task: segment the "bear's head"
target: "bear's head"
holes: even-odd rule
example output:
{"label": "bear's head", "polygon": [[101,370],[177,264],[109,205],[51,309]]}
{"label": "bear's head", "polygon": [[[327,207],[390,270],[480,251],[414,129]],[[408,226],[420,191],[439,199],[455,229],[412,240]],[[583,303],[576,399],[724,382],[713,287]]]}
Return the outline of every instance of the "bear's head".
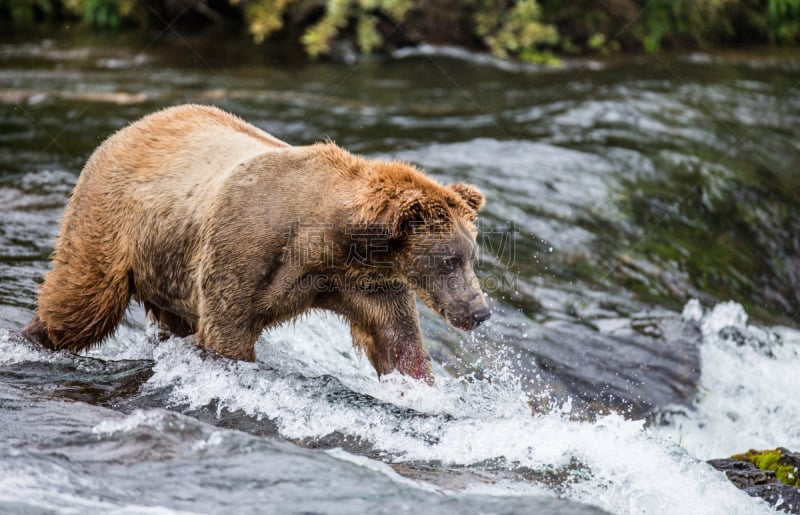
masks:
{"label": "bear's head", "polygon": [[466,330],[472,330],[491,316],[473,267],[478,252],[475,223],[478,211],[484,205],[484,196],[476,187],[462,182],[443,187],[409,165],[395,162],[373,162],[369,193],[368,209],[361,213],[384,228],[388,234],[389,249],[394,268],[402,280],[414,290],[427,306],[438,313],[453,326]]}

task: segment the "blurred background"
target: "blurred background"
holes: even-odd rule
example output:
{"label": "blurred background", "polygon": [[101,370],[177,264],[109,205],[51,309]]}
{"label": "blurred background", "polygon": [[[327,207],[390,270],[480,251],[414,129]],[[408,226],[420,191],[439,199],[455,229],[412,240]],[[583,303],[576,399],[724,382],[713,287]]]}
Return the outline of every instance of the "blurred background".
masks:
{"label": "blurred background", "polygon": [[2,0],[0,12],[11,27],[25,29],[41,23],[77,23],[110,33],[129,31],[159,31],[169,27],[183,34],[205,32],[212,38],[248,37],[254,44],[253,52],[280,46],[285,51],[298,51],[312,58],[325,56],[347,58],[350,52],[383,52],[419,44],[450,45],[536,63],[556,63],[561,56],[669,50],[682,50],[784,45],[796,44],[800,27],[800,3],[796,0],[650,0],[605,0],[564,2],[544,0],[232,0]]}

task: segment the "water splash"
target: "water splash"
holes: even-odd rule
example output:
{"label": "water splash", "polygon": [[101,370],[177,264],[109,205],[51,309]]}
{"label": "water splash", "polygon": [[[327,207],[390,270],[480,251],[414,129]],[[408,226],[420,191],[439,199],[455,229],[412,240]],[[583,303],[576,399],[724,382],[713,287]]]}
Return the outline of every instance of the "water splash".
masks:
{"label": "water splash", "polygon": [[8,329],[0,329],[0,366],[6,366],[26,362],[50,362],[65,356],[41,349],[26,341],[22,337],[17,334],[12,334]]}
{"label": "water splash", "polygon": [[[411,481],[423,490],[500,495],[552,495],[586,503],[616,513],[695,513],[700,505],[704,513],[768,513],[766,504],[737,490],[727,479],[702,461],[755,447],[798,446],[800,438],[791,421],[800,419],[800,405],[791,395],[794,387],[789,373],[800,361],[800,334],[787,328],[766,329],[748,325],[746,312],[736,303],[723,303],[706,312],[695,300],[686,305],[683,316],[700,322],[704,335],[702,346],[704,369],[695,411],[671,416],[670,425],[648,428],[643,422],[612,414],[590,421],[573,420],[568,406],[545,413],[532,413],[527,394],[508,368],[497,367],[483,379],[450,377],[438,369],[435,388],[394,374],[378,380],[366,359],[352,349],[345,325],[337,319],[313,314],[296,327],[284,326],[264,337],[258,344],[259,363],[247,363],[209,358],[189,341],[175,338],[159,343],[135,326],[121,329],[109,345],[88,353],[103,360],[128,358],[153,359],[153,375],[144,385],[142,395],[161,393],[173,409],[188,410],[209,408],[242,412],[258,420],[270,421],[284,438],[295,441],[360,442],[356,448],[369,449],[366,456],[340,450],[329,451],[337,458],[360,463],[392,478],[393,467],[443,467],[495,475],[494,485],[467,480],[454,486]],[[92,431],[100,438],[170,426],[173,414],[159,411],[134,411],[129,417],[101,422]],[[28,361],[57,362],[74,359],[70,354],[37,350],[5,330],[0,333],[0,352],[6,365]],[[214,432],[193,439],[208,448],[220,445]],[[542,477],[558,477],[556,482],[541,482]]]}
{"label": "water splash", "polygon": [[[202,359],[201,353],[182,340],[169,340],[156,348],[154,373],[146,388],[168,391],[171,405],[192,409],[209,406],[242,411],[253,417],[272,420],[283,437],[296,441],[323,440],[337,434],[340,441],[355,440],[368,444],[382,461],[397,464],[435,464],[439,466],[501,469],[520,478],[530,471],[542,474],[561,474],[562,482],[552,493],[618,513],[694,513],[699,505],[725,513],[767,513],[766,505],[736,489],[726,478],[689,452],[644,426],[644,422],[609,414],[593,422],[571,420],[568,410],[532,415],[526,395],[512,377],[492,376],[484,380],[461,380],[439,375],[435,388],[392,375],[379,382],[349,351],[347,338],[338,336],[336,324],[322,318],[309,317],[304,323],[326,337],[319,339],[281,337],[290,346],[292,357],[286,348],[273,351],[274,343],[261,342],[259,364]],[[332,368],[312,356],[320,344],[330,345],[332,355],[338,356],[336,378],[329,376]],[[531,484],[520,479],[519,488]]]}
{"label": "water splash", "polygon": [[659,433],[677,442],[692,455],[704,459],[721,458],[753,448],[760,449],[779,447],[800,448],[800,398],[797,394],[800,389],[800,378],[797,373],[800,362],[800,332],[785,327],[763,328],[747,324],[748,317],[741,305],[733,302],[721,303],[705,311],[697,300],[692,300],[685,307],[683,316],[700,322],[704,337],[701,349],[702,371],[700,388],[692,411],[682,411],[669,417],[670,424],[658,429]]}

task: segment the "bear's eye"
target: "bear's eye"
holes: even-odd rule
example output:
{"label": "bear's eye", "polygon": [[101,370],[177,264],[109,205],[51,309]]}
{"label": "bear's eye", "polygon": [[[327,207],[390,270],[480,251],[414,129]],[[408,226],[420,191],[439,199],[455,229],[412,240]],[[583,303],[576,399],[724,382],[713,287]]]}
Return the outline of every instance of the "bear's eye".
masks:
{"label": "bear's eye", "polygon": [[461,264],[461,258],[458,256],[450,256],[452,257],[447,257],[443,259],[443,268],[448,271],[452,271]]}

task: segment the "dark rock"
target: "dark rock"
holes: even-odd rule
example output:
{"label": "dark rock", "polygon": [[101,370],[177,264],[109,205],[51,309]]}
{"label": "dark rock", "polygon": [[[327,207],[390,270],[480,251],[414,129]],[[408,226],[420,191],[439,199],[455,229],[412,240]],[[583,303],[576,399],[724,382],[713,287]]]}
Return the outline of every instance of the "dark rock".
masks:
{"label": "dark rock", "polygon": [[[572,400],[574,410],[600,413],[612,410],[619,411],[632,418],[650,417],[660,409],[669,406],[688,405],[695,394],[700,375],[699,345],[702,335],[696,323],[668,313],[648,314],[636,315],[612,328],[598,328],[567,321],[553,321],[526,329],[527,337],[514,339],[516,350],[522,358],[515,373],[524,378],[529,375],[532,383],[547,386],[552,398]],[[523,366],[527,363],[536,363],[533,367]]]}
{"label": "dark rock", "polygon": [[756,486],[778,482],[774,472],[758,469],[752,462],[729,459],[714,459],[707,462],[718,470],[723,471],[731,482],[741,489],[745,489]]}
{"label": "dark rock", "polygon": [[759,497],[767,501],[774,509],[788,513],[795,514],[800,514],[800,489],[779,482],[754,486],[744,489],[748,494],[755,497]]}
{"label": "dark rock", "polygon": [[779,465],[796,467],[800,466],[800,455],[783,448],[774,450],[764,451],[748,451],[748,453],[737,455],[732,458],[708,460],[708,463],[716,469],[724,472],[732,483],[753,497],[760,497],[770,504],[773,509],[794,514],[800,514],[800,489],[795,486],[781,482],[774,470],[760,469],[751,459],[764,466],[773,467],[776,462],[773,458],[769,464],[758,460],[759,457],[780,454]]}
{"label": "dark rock", "polygon": [[795,467],[800,468],[800,453],[790,451],[784,448],[777,449],[782,453],[781,463]]}

